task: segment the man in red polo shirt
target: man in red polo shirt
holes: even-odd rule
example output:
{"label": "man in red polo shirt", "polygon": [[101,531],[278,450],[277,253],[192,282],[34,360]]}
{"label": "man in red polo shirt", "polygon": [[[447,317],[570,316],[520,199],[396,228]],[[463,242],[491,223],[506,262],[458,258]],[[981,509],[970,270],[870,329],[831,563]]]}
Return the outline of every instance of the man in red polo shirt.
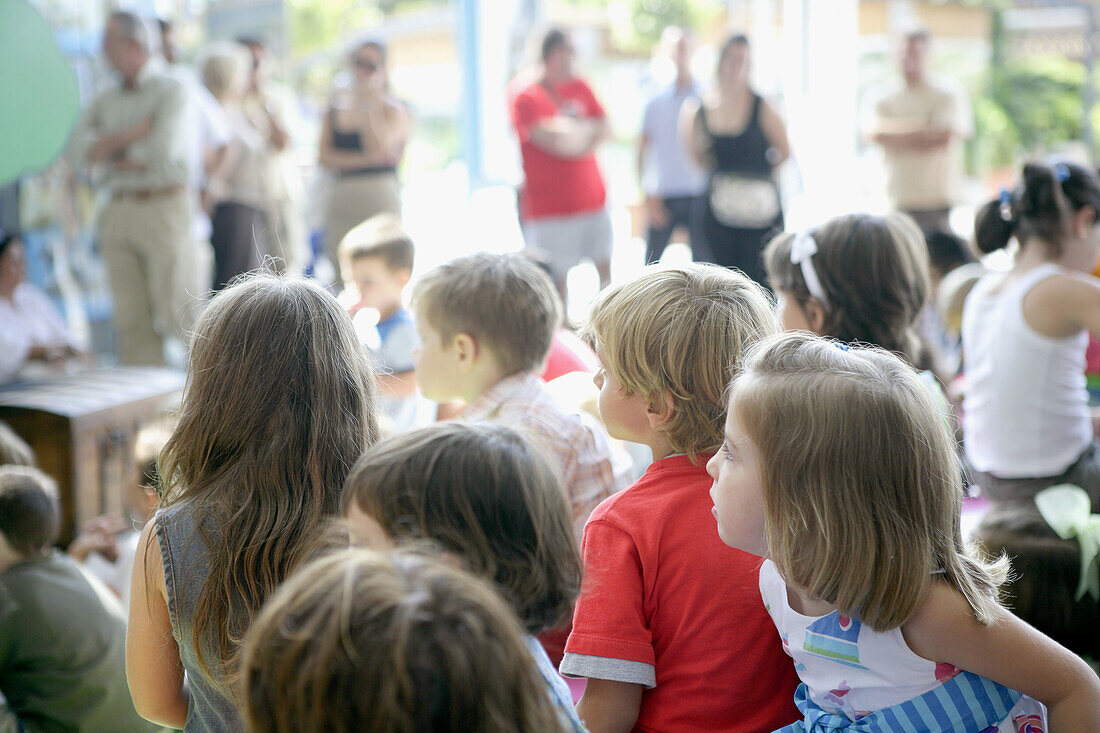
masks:
{"label": "man in red polo shirt", "polygon": [[568,306],[566,279],[569,270],[584,259],[591,259],[599,272],[601,289],[610,281],[611,228],[603,180],[594,155],[595,148],[611,135],[604,110],[587,84],[573,73],[575,51],[569,36],[557,28],[546,33],[541,46],[542,67],[536,82],[519,90],[512,102],[512,119],[521,144],[525,184],[520,196],[520,216],[528,247],[542,252],[548,257],[554,281]]}

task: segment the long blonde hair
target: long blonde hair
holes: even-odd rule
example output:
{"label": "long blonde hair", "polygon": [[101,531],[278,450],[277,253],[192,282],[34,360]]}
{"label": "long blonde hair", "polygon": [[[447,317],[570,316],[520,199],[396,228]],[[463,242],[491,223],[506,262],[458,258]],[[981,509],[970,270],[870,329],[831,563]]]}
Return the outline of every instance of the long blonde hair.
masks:
{"label": "long blonde hair", "polygon": [[355,460],[377,437],[373,375],[345,312],[331,295],[307,281],[259,275],[234,284],[214,297],[197,327],[191,345],[188,379],[178,424],[161,452],[158,465],[163,484],[162,509],[186,503],[208,553],[209,571],[196,600],[192,621],[194,647],[202,672],[217,685],[220,678],[234,685],[240,639],[269,594],[318,546],[330,519],[339,513],[341,487]]}
{"label": "long blonde hair", "polygon": [[764,492],[765,532],[769,554],[787,583],[809,595],[833,603],[842,613],[853,615],[877,631],[900,627],[918,608],[936,574],[965,597],[980,623],[991,624],[998,610],[997,591],[1007,575],[1007,560],[986,564],[963,543],[961,529],[962,472],[944,414],[914,370],[895,355],[879,348],[849,348],[803,332],[791,332],[763,340],[751,349],[731,387],[731,408],[759,451]]}

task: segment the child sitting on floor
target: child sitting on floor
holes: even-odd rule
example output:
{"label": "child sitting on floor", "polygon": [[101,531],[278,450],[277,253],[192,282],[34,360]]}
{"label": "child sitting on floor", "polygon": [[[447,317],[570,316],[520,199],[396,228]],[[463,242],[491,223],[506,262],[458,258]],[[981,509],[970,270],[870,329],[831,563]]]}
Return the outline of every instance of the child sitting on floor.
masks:
{"label": "child sitting on floor", "polygon": [[482,253],[456,259],[427,273],[415,288],[413,302],[422,345],[417,358],[417,377],[426,396],[439,402],[462,398],[466,403],[461,420],[498,422],[522,431],[550,455],[570,502],[575,533],[579,540],[587,517],[599,502],[627,485],[632,465],[624,452],[609,445],[605,431],[594,419],[583,413],[569,414],[550,396],[538,375],[561,319],[561,304],[550,278],[532,261],[523,255]]}
{"label": "child sitting on floor", "polygon": [[410,432],[380,442],[357,462],[346,482],[344,494],[345,513],[354,531],[368,542],[431,541],[464,563],[469,570],[495,582],[528,632],[527,645],[542,674],[550,696],[570,730],[582,730],[567,687],[534,635],[551,627],[568,617],[580,587],[581,567],[577,546],[571,531],[571,519],[555,469],[517,432],[501,425],[446,422]]}
{"label": "child sitting on floor", "polygon": [[321,558],[298,571],[269,601],[246,635],[243,663],[243,713],[249,733],[564,733],[542,686],[542,680],[525,646],[515,617],[489,585],[442,560],[405,552],[381,553],[351,550]]}
{"label": "child sitting on floor", "polygon": [[397,432],[412,428],[417,420],[417,385],[415,375],[414,353],[419,342],[411,313],[404,307],[403,292],[411,277],[414,262],[415,248],[412,240],[398,219],[391,214],[380,214],[365,221],[348,232],[339,245],[340,268],[345,287],[340,299],[352,318],[360,337],[375,359],[378,373],[379,405]]}
{"label": "child sitting on floor", "polygon": [[794,698],[805,718],[783,731],[893,731],[977,733],[1045,729],[1040,702],[1048,707],[1051,731],[1097,730],[1100,725],[1100,680],[1079,658],[1007,612],[996,599],[1008,569],[1006,560],[985,563],[968,552],[959,530],[962,488],[954,442],[941,408],[909,365],[883,349],[850,347],[803,333],[786,333],[760,342],[748,353],[731,387],[722,448],[708,464],[719,536],[729,545],[767,558],[760,572],[760,592],[803,682]]}
{"label": "child sitting on floor", "polygon": [[0,466],[0,730],[134,731],[154,731],[159,729],[137,716],[125,676],[125,619],[120,605],[107,589],[86,574],[74,560],[51,547],[57,538],[59,510],[54,482],[41,472],[29,467]]}
{"label": "child sitting on floor", "polygon": [[561,673],[588,679],[578,710],[592,731],[770,731],[796,719],[791,698],[797,679],[757,593],[758,558],[724,546],[710,521],[709,478],[703,465],[720,443],[725,390],[741,350],[779,328],[768,299],[757,285],[738,273],[707,264],[674,269],[649,268],[638,279],[604,293],[594,306],[586,331],[601,361],[599,412],[613,437],[649,445],[654,461],[636,484],[602,503],[589,519],[582,541],[587,580],[577,605]]}

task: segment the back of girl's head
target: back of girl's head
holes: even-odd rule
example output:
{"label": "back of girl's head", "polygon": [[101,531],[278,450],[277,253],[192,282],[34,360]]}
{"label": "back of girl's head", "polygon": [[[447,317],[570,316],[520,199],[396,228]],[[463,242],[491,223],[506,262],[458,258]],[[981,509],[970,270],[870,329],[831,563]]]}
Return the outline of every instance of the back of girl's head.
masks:
{"label": "back of girl's head", "polygon": [[[215,635],[222,665],[227,663],[240,636],[233,629],[244,628],[265,598],[306,554],[328,518],[338,513],[341,486],[356,459],[376,438],[373,376],[346,314],[331,295],[307,281],[260,275],[238,282],[213,297],[192,338],[187,386],[177,424],[161,453],[159,463],[164,507],[187,502],[197,518],[209,553],[209,575],[199,595],[194,616],[196,644],[205,628]],[[199,657],[209,666],[216,664],[199,649]]]}
{"label": "back of girl's head", "polygon": [[552,626],[569,614],[580,588],[581,566],[564,492],[550,464],[517,431],[495,424],[442,423],[381,441],[363,456],[349,475],[344,491],[345,513],[353,506],[376,521],[394,541],[431,540],[460,558],[471,571],[495,581],[529,631],[535,632]]}
{"label": "back of girl's head", "polygon": [[386,554],[351,549],[305,565],[273,596],[247,634],[242,671],[244,716],[250,733],[346,732],[353,733],[536,733],[562,730],[516,619],[489,585],[440,560],[405,552]]}
{"label": "back of girl's head", "polygon": [[801,331],[764,339],[751,349],[731,387],[731,408],[759,451],[764,492],[765,528],[769,554],[788,583],[829,602],[879,631],[900,626],[917,609],[935,572],[966,596],[980,622],[988,623],[993,617],[1002,568],[984,566],[969,556],[962,542],[959,524],[962,494],[961,474],[946,416],[913,369],[894,354],[875,348],[847,348]]}
{"label": "back of girl's head", "polygon": [[821,333],[845,342],[876,345],[901,355],[922,368],[927,367],[929,359],[921,343],[914,324],[929,295],[929,266],[927,250],[922,234],[913,221],[903,213],[881,216],[855,214],[837,217],[807,232],[818,246],[811,263],[824,291],[824,300],[810,292],[800,264],[792,263],[791,252],[797,235],[786,232],[772,240],[766,248],[764,257],[772,287],[794,298],[801,309],[812,298],[816,298],[826,312]]}
{"label": "back of girl's head", "polygon": [[980,252],[989,253],[1004,248],[1014,236],[1022,243],[1037,237],[1045,245],[1051,258],[1060,256],[1066,237],[1070,234],[1072,217],[1084,207],[1090,207],[1100,220],[1100,179],[1094,171],[1069,161],[1050,164],[1038,163],[1025,164],[1019,184],[1012,190],[1004,190],[1000,197],[985,204],[978,212],[975,229],[975,242]]}

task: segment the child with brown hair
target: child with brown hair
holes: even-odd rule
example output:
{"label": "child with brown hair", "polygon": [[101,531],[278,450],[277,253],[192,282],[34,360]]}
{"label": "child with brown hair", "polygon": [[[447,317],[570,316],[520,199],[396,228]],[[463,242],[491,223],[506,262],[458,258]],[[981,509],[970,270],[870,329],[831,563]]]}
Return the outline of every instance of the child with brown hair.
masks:
{"label": "child with brown hair", "polygon": [[4,466],[0,468],[0,730],[40,730],[145,732],[158,730],[136,713],[124,673],[125,625],[123,611],[107,589],[83,572],[73,559],[51,547],[56,540],[60,518],[55,484],[49,477],[32,467]]}
{"label": "child with brown hair", "polygon": [[519,623],[489,584],[442,560],[398,550],[387,554],[350,549],[318,560],[297,571],[270,599],[246,636],[242,663],[243,711],[249,733],[556,733],[564,730],[542,688],[542,681],[524,645]]}
{"label": "child with brown hair", "polygon": [[534,635],[567,618],[580,587],[581,564],[560,482],[548,461],[516,431],[498,424],[441,423],[383,440],[362,457],[349,475],[344,492],[345,513],[355,533],[370,543],[430,541],[457,558],[471,571],[494,582],[516,613],[527,632],[527,647],[538,665],[552,699],[570,730],[582,730],[568,689]]}
{"label": "child with brown hair", "polygon": [[523,431],[550,455],[570,501],[575,535],[580,538],[586,518],[599,502],[627,485],[632,465],[623,450],[610,446],[603,428],[589,415],[567,413],[551,396],[538,376],[561,318],[561,305],[551,278],[524,255],[479,253],[454,260],[427,273],[415,287],[413,303],[422,344],[417,357],[417,377],[424,395],[440,403],[460,398],[467,403],[460,416],[465,421],[494,421]]}
{"label": "child with brown hair", "polygon": [[[385,212],[368,219],[349,231],[339,245],[340,269],[345,288],[339,299],[351,316],[362,341],[372,353],[378,369],[379,405],[398,431],[413,427],[416,420],[417,394],[414,354],[419,342],[412,315],[404,306],[403,293],[412,276],[415,252],[414,243],[398,218]],[[378,321],[362,320],[376,315]]]}
{"label": "child with brown hair", "polygon": [[784,328],[805,330],[845,342],[877,345],[903,357],[920,370],[934,370],[935,360],[930,348],[919,335],[917,320],[930,294],[928,249],[919,228],[908,215],[850,214],[836,217],[819,226],[799,233],[782,233],[769,243],[763,255],[769,279],[778,301],[778,309]]}
{"label": "child with brown hair", "polygon": [[241,639],[267,597],[324,540],[331,518],[339,512],[340,489],[354,461],[376,439],[373,375],[345,313],[331,295],[307,281],[260,275],[237,282],[213,297],[192,338],[188,379],[178,421],[157,463],[162,483],[161,509],[141,533],[133,577],[127,645],[127,673],[138,711],[150,719],[189,731],[237,731],[243,728],[235,704]]}
{"label": "child with brown hair", "polygon": [[797,681],[756,591],[759,559],[724,546],[708,520],[710,479],[703,465],[720,444],[724,393],[741,349],[779,329],[769,301],[760,287],[741,274],[715,266],[698,264],[676,269],[647,268],[641,277],[604,293],[595,304],[585,330],[603,365],[595,380],[600,389],[599,413],[613,437],[649,445],[655,460],[636,484],[599,505],[585,527],[583,547],[587,581],[577,605],[561,671],[589,680],[577,710],[592,731],[690,731],[773,730],[797,717],[790,698]]}
{"label": "child with brown hair", "polygon": [[1051,731],[1097,730],[1100,725],[1100,680],[1079,658],[1004,610],[996,594],[1009,569],[1005,558],[989,564],[974,556],[963,543],[959,522],[963,488],[952,435],[937,404],[910,365],[883,349],[850,347],[803,333],[786,333],[759,342],[748,353],[732,384],[722,447],[709,463],[717,529],[724,543],[767,558],[760,571],[760,593],[803,682],[794,698],[805,718],[783,731],[833,730],[988,731],[1046,730],[1041,703],[1047,706]]}

